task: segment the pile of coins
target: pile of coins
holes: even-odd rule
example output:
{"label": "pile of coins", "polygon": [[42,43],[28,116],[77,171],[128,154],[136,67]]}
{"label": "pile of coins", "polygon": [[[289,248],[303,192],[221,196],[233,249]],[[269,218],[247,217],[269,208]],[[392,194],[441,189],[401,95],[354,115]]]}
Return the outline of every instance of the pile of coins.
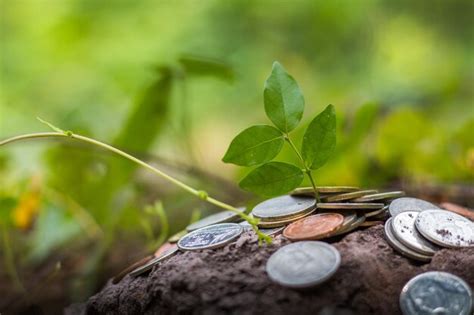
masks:
{"label": "pile of coins", "polygon": [[385,235],[388,243],[397,251],[403,255],[410,258],[421,261],[430,261],[435,252],[443,247],[452,248],[474,246],[474,223],[467,218],[456,213],[442,209],[424,200],[413,198],[400,198],[393,201],[389,206],[389,210],[392,217],[385,222]]}
{"label": "pile of coins", "polygon": [[[323,240],[333,241],[338,236],[349,233],[356,229],[385,223],[385,235],[388,244],[398,252],[409,258],[420,261],[430,261],[435,252],[442,247],[457,247],[474,246],[474,212],[453,204],[447,204],[444,210],[424,200],[406,197],[403,191],[381,192],[374,190],[364,190],[348,186],[316,187],[321,201],[317,203],[313,187],[298,188],[288,195],[281,196],[266,200],[255,206],[249,215],[260,220],[258,225],[261,232],[271,236],[282,233],[283,237],[293,242],[277,250],[267,261],[266,270],[270,279],[280,285],[292,288],[304,288],[317,285],[331,278],[337,271],[341,262],[340,254],[336,248]],[[236,240],[242,232],[252,230],[251,225],[234,212],[223,211],[202,219],[187,226],[186,230],[175,234],[154,254],[124,270],[119,276],[118,281],[127,273],[135,277],[146,272],[178,251],[189,251],[218,248]],[[414,284],[408,283],[401,297],[401,307],[405,314],[418,314],[410,311],[413,307],[408,300],[415,296],[418,289],[410,289],[421,280],[414,280]],[[468,285],[466,292],[471,294]],[[443,278],[437,274],[438,279]]]}

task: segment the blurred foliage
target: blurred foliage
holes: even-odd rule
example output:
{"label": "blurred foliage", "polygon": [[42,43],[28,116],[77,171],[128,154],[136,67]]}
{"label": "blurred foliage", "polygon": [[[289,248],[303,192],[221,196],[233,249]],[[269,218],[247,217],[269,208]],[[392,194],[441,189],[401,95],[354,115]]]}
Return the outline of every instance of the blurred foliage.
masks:
{"label": "blurred foliage", "polygon": [[[314,175],[319,184],[337,184],[382,187],[399,181],[472,185],[474,180],[474,30],[474,2],[469,0],[399,1],[378,0],[290,1],[261,2],[223,1],[112,1],[72,0],[68,1],[2,0],[0,7],[0,137],[44,130],[34,117],[40,116],[64,128],[109,142],[151,162],[217,197],[239,205],[256,202],[238,190],[235,184],[246,172],[220,161],[233,136],[251,124],[269,123],[261,109],[263,101],[263,84],[274,60],[280,60],[300,84],[306,101],[305,117],[293,135],[298,146],[310,118],[330,103],[336,106],[338,125],[337,155]],[[148,243],[162,233],[159,216],[149,216],[138,210],[160,199],[163,203],[171,234],[185,228],[193,211],[201,211],[205,215],[214,210],[125,161],[89,147],[68,141],[43,144],[24,143],[0,149],[0,217],[3,229],[8,230],[18,268],[36,264],[57,252],[87,248],[88,254],[79,265],[79,276],[92,278],[92,283],[70,285],[77,299],[93,290],[104,258],[120,240],[129,235]],[[15,211],[31,221],[22,230],[15,224]],[[292,151],[284,149],[276,159],[297,162]],[[26,207],[28,195],[37,190],[38,207]],[[143,218],[148,218],[148,227],[143,229]]]}

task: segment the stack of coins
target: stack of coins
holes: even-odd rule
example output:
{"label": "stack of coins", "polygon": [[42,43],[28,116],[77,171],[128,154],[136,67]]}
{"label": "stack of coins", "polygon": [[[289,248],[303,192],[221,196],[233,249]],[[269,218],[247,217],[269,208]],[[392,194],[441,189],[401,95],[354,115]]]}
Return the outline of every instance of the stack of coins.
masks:
{"label": "stack of coins", "polygon": [[453,248],[474,246],[474,222],[465,217],[450,211],[440,209],[436,206],[424,200],[413,198],[400,198],[393,201],[389,206],[389,210],[392,217],[385,224],[385,234],[387,241],[396,251],[409,258],[421,261],[430,261],[436,251],[443,247]]}
{"label": "stack of coins", "polygon": [[[360,189],[356,187],[348,186],[322,186],[316,188],[320,197],[321,202],[317,204],[316,213],[337,213],[343,215],[344,222],[330,232],[325,234],[323,238],[326,238],[349,233],[359,227],[368,227],[379,224],[383,224],[386,219],[390,216],[388,206],[393,199],[401,197],[405,195],[403,191],[382,192],[372,189]],[[291,194],[293,196],[314,196],[314,189],[311,187],[302,187],[294,190]],[[312,220],[313,224],[318,226],[324,222],[316,222],[314,218],[305,221]],[[312,239],[321,239],[321,235]]]}

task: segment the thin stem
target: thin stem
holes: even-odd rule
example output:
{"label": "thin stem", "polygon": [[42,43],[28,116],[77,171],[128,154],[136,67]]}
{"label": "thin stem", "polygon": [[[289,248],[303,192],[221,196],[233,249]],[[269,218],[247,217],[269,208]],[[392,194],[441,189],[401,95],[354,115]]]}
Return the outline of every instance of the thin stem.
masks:
{"label": "thin stem", "polygon": [[26,291],[19,278],[16,267],[14,259],[14,255],[12,250],[8,232],[7,227],[0,223],[0,227],[2,231],[3,240],[4,256],[4,262],[7,274],[9,275],[14,286],[16,290],[25,293]]}
{"label": "thin stem", "polygon": [[174,178],[145,162],[123,151],[112,146],[97,140],[83,136],[75,134],[70,131],[59,132],[61,130],[47,123],[51,127],[59,131],[57,132],[34,133],[17,136],[7,139],[0,142],[0,146],[2,146],[13,142],[30,139],[41,138],[62,137],[71,138],[88,143],[92,144],[117,154],[147,169],[199,198],[221,208],[235,212],[242,218],[250,223],[260,239],[264,239],[267,243],[272,239],[270,238],[259,231],[257,226],[258,220],[245,214],[234,207],[211,197],[204,191],[195,189],[177,179]]}
{"label": "thin stem", "polygon": [[285,134],[285,139],[296,154],[300,160],[303,166],[303,168],[306,174],[307,174],[313,188],[316,200],[319,204],[320,198],[319,193],[316,187],[315,182],[313,178],[311,169],[308,168],[301,154],[293,142],[290,138],[288,134]]}

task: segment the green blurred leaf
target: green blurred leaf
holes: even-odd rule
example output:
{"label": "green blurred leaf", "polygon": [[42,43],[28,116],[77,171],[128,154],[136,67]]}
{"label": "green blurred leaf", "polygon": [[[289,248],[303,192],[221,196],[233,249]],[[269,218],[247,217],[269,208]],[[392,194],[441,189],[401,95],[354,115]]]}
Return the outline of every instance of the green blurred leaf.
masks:
{"label": "green blurred leaf", "polygon": [[229,81],[233,81],[235,76],[233,68],[228,64],[222,61],[211,59],[209,58],[187,55],[179,58],[179,62],[183,67],[186,73],[194,75],[211,76]]}
{"label": "green blurred leaf", "polygon": [[377,120],[378,115],[380,108],[377,103],[366,103],[359,107],[354,117],[353,123],[348,141],[345,145],[351,146],[356,145],[365,138]]}
{"label": "green blurred leaf", "polygon": [[295,128],[301,120],[304,109],[304,98],[298,85],[294,78],[287,73],[280,63],[274,62],[271,73],[268,79],[266,80],[264,90],[264,102],[266,114],[275,125],[277,127],[284,132],[287,133]]}
{"label": "green blurred leaf", "polygon": [[0,223],[4,224],[6,226],[10,226],[12,223],[11,214],[17,204],[17,200],[14,198],[7,196],[0,196]]}
{"label": "green blurred leaf", "polygon": [[75,221],[73,217],[61,209],[53,206],[45,206],[39,214],[31,241],[31,250],[29,258],[30,259],[36,262],[40,261],[46,258],[52,251],[65,244],[80,233],[82,230],[79,224]]}
{"label": "green blurred leaf", "polygon": [[303,179],[304,175],[303,171],[299,168],[290,164],[279,162],[269,162],[251,171],[240,183],[240,187],[244,189],[261,195],[270,196],[283,194],[299,186]]}
{"label": "green blurred leaf", "polygon": [[280,152],[284,142],[283,134],[277,129],[271,126],[265,125],[259,125],[247,128],[235,137],[231,143],[225,155],[222,160],[226,163],[231,163],[243,166],[252,166],[261,164],[271,160]]}
{"label": "green blurred leaf", "polygon": [[313,170],[318,169],[326,163],[334,151],[336,144],[336,117],[334,107],[333,105],[328,105],[322,112],[315,117],[309,125],[304,135],[302,145],[302,155],[305,162],[308,167]]}

